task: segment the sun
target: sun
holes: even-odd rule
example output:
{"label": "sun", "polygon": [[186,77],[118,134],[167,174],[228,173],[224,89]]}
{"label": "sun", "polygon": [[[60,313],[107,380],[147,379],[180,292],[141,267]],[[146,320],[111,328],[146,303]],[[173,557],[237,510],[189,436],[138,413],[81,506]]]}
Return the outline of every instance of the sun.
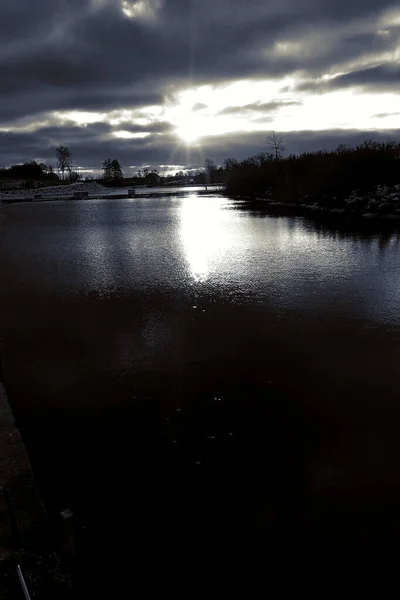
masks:
{"label": "sun", "polygon": [[201,136],[200,130],[198,126],[193,118],[187,117],[189,118],[182,119],[179,125],[176,130],[177,136],[187,144],[192,144],[198,141]]}
{"label": "sun", "polygon": [[207,118],[197,110],[196,104],[198,106],[197,97],[194,90],[189,90],[179,93],[171,99],[171,104],[168,105],[164,111],[164,119],[169,122],[174,126],[175,136],[188,145],[192,145],[198,142],[200,138],[204,137],[208,133],[206,132]]}

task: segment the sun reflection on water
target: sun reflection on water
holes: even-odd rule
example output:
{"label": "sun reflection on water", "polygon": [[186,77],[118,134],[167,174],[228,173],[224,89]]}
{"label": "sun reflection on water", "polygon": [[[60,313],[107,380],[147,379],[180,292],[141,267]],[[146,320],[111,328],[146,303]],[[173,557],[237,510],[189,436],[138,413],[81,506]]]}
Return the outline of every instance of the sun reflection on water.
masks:
{"label": "sun reflection on water", "polygon": [[180,229],[181,239],[190,274],[196,282],[203,282],[207,280],[222,255],[230,247],[230,233],[223,221],[224,212],[221,208],[222,200],[217,198],[202,198],[192,195],[183,201],[181,209],[181,224]]}

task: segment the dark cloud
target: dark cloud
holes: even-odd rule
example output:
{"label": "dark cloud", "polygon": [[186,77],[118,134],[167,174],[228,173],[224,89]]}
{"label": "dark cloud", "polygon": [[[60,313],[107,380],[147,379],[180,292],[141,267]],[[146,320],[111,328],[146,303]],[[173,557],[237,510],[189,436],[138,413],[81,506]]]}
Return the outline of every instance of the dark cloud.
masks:
{"label": "dark cloud", "polygon": [[376,118],[384,118],[390,116],[395,116],[400,115],[400,112],[394,112],[392,113],[380,113],[373,116]]}
{"label": "dark cloud", "polygon": [[148,125],[128,124],[121,124],[120,129],[126,131],[134,133],[137,132],[164,133],[168,133],[174,130],[173,126],[170,122],[164,121],[156,121]]}
{"label": "dark cloud", "polygon": [[101,89],[94,87],[90,90],[62,88],[62,90],[42,91],[33,92],[30,96],[30,102],[28,102],[26,96],[9,94],[7,103],[5,100],[6,94],[3,94],[3,103],[0,99],[0,126],[13,122],[22,118],[29,118],[34,121],[41,117],[45,111],[69,111],[73,110],[105,112],[116,110],[134,110],[138,108],[159,104],[163,102],[163,95],[159,93],[144,94],[131,88],[118,88]]}
{"label": "dark cloud", "polygon": [[400,67],[389,64],[382,64],[375,67],[365,69],[356,71],[339,76],[333,80],[331,80],[331,87],[336,89],[338,88],[360,86],[370,89],[379,88],[381,91],[383,88],[398,89],[400,85]]}
{"label": "dark cloud", "polygon": [[281,108],[286,106],[297,105],[301,105],[301,102],[297,101],[273,101],[266,103],[253,103],[241,106],[229,106],[222,110],[218,113],[219,115],[240,114],[255,112],[268,113],[273,112]]}
{"label": "dark cloud", "polygon": [[325,93],[341,89],[352,87],[359,87],[369,91],[397,91],[400,87],[400,67],[387,63],[364,69],[355,71],[338,76],[326,81],[318,81],[308,80],[296,86],[296,90],[300,91]]}
{"label": "dark cloud", "polygon": [[[131,109],[162,103],[182,87],[197,84],[227,82],[238,79],[282,78],[286,75],[300,74],[306,81],[290,91],[323,92],[353,86],[374,90],[398,90],[400,70],[390,63],[352,72],[321,84],[316,79],[334,66],[370,55],[394,51],[399,42],[399,29],[387,24],[388,34],[377,34],[377,19],[384,11],[398,6],[398,0],[293,0],[258,0],[148,0],[154,9],[154,19],[130,19],[121,11],[121,0],[2,0],[0,8],[0,71],[2,82],[0,101],[0,127],[10,127],[21,121],[47,119],[50,112],[73,110],[105,112],[124,108]],[[117,150],[129,162],[130,151],[138,162],[140,151],[143,162],[165,163],[177,149],[169,123],[156,123],[146,128],[152,135],[142,139],[119,139],[111,137],[111,129],[101,124],[84,127],[73,127],[67,122],[62,125],[51,121],[33,133],[0,133],[0,159],[3,164],[51,154],[55,146],[63,141],[74,147],[74,153],[91,164]],[[239,109],[265,114],[264,120],[281,105],[266,97],[266,101]],[[276,42],[299,40],[300,51],[276,53]],[[254,149],[251,139],[244,133],[239,144],[248,143],[248,154]],[[231,98],[224,114],[235,113],[235,98]],[[145,130],[123,124],[120,129],[138,133]],[[175,164],[181,164],[188,152],[183,147]],[[220,139],[221,145],[233,144],[233,139]],[[199,111],[208,107],[198,102],[193,109]],[[323,41],[316,47],[315,36]]]}

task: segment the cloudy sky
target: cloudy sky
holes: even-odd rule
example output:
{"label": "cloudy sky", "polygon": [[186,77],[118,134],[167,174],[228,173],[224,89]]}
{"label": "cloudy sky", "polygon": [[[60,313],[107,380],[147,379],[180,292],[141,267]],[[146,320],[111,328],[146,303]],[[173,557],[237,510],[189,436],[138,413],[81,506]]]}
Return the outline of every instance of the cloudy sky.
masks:
{"label": "cloudy sky", "polygon": [[174,171],[182,166],[197,167],[208,157],[220,163],[228,156],[242,158],[266,149],[266,137],[271,130],[281,131],[288,152],[336,147],[340,142],[352,145],[367,137],[400,140],[400,1],[381,0],[2,0],[0,7],[0,70],[2,81],[0,100],[0,164],[4,166],[33,159],[55,165],[55,147],[60,144],[69,146],[75,166],[89,174],[99,169],[104,158],[118,158],[127,176],[143,166],[157,167],[162,171]]}

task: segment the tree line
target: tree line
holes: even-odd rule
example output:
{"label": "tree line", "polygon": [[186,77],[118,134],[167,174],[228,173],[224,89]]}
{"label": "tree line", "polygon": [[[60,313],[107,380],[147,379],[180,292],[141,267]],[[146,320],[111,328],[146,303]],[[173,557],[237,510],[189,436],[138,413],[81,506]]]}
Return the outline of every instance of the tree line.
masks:
{"label": "tree line", "polygon": [[[290,202],[301,202],[307,194],[308,202],[320,200],[324,196],[328,204],[330,196],[337,206],[338,200],[353,190],[366,191],[379,184],[393,185],[400,182],[400,142],[378,142],[368,139],[355,147],[351,147],[341,144],[333,151],[322,150],[284,156],[285,149],[282,136],[273,131],[266,141],[266,150],[243,160],[228,157],[221,166],[216,165],[212,159],[206,159],[203,168],[195,170],[178,171],[174,174],[160,176],[157,170],[145,167],[137,171],[136,176],[125,179],[119,161],[114,158],[106,158],[102,164],[103,175],[100,179],[106,185],[141,185],[224,184],[228,194],[255,197],[262,196]],[[57,171],[50,165],[29,161],[22,164],[0,169],[0,179],[17,179],[42,181],[48,184],[60,182],[72,183],[81,179],[81,174],[74,170],[71,153],[68,147],[60,146],[56,148]]]}
{"label": "tree line", "polygon": [[[72,183],[82,180],[82,175],[73,166],[71,150],[67,147],[61,145],[56,148],[56,167],[32,160],[6,168],[0,167],[0,179],[13,179],[29,181],[36,181],[62,183]],[[161,176],[156,168],[144,167],[138,170],[134,177],[127,178],[138,185],[156,185],[161,182],[176,184],[195,183],[199,184],[210,183],[223,183],[225,179],[225,172],[222,166],[217,166],[211,159],[205,159],[204,168],[188,170],[180,170],[175,173]],[[115,158],[107,158],[101,163],[102,173],[101,178],[94,178],[101,180],[106,185],[124,185],[124,176],[120,162]],[[94,179],[87,176],[87,180]]]}
{"label": "tree line", "polygon": [[56,148],[56,157],[58,174],[52,165],[47,165],[41,162],[39,163],[34,160],[25,162],[22,164],[13,165],[8,168],[0,168],[0,179],[21,179],[27,182],[32,181],[52,182],[56,183],[61,181],[69,183],[73,183],[80,180],[82,177],[77,171],[73,169],[71,153],[67,147],[61,146]]}
{"label": "tree line", "polygon": [[22,164],[13,165],[8,168],[0,168],[0,179],[20,179],[31,180],[54,181],[58,181],[59,178],[52,166],[48,166],[43,163],[38,163],[35,161],[28,161]]}
{"label": "tree line", "polygon": [[271,152],[262,152],[241,161],[231,158],[226,159],[224,164],[227,175],[226,190],[229,194],[256,197],[270,197],[283,202],[303,202],[306,195],[309,203],[317,202],[323,198],[328,207],[330,202],[336,206],[353,190],[357,190],[361,193],[368,192],[372,187],[382,184],[390,186],[400,183],[400,143],[391,141],[379,142],[368,139],[353,148],[341,143],[334,151],[321,150],[283,156],[284,149],[282,137],[275,135],[275,139],[269,140],[273,147]]}

